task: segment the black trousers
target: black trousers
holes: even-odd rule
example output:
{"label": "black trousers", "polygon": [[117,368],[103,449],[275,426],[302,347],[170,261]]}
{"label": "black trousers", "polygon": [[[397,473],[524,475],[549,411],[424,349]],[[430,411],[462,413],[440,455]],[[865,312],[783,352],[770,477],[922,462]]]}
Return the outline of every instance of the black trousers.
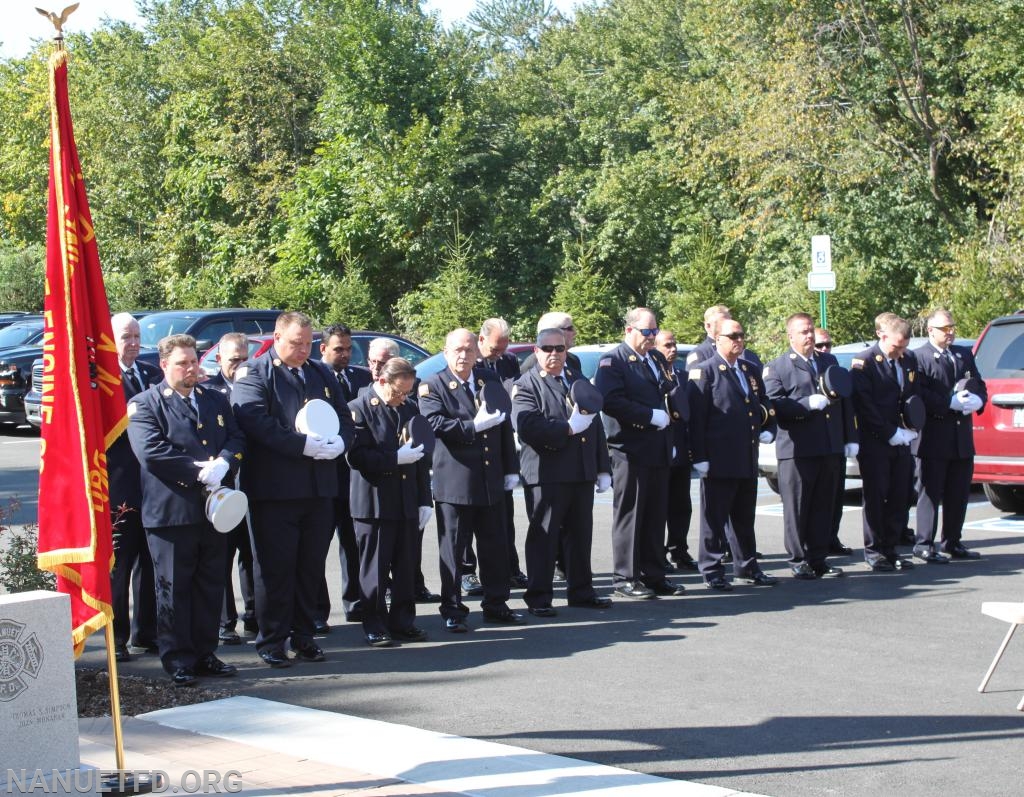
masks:
{"label": "black trousers", "polygon": [[530,608],[550,607],[553,599],[553,575],[561,543],[567,583],[567,597],[570,602],[591,600],[596,594],[592,584],[591,557],[593,520],[594,486],[592,482],[576,483],[554,483],[526,486],[525,490],[531,493],[532,510],[525,545],[528,585],[523,599]]}
{"label": "black trousers", "polygon": [[281,649],[289,637],[294,648],[309,644],[313,638],[313,620],[334,521],[333,498],[307,498],[277,501],[259,501],[251,503],[252,536],[255,567],[255,592],[257,621],[260,627],[255,646],[259,651]]}
{"label": "black trousers", "polygon": [[218,629],[223,593],[223,577],[226,548],[225,538],[208,523],[146,529],[156,579],[157,639],[162,665],[170,675],[180,668],[191,667],[216,649],[218,642]]}
{"label": "black trousers", "polygon": [[[362,628],[367,634],[406,630],[413,626],[416,617],[414,596],[415,570],[414,550],[418,531],[416,519],[397,520],[353,519],[359,554],[359,583],[362,611]],[[389,609],[384,598],[389,582],[391,590],[391,605]]]}
{"label": "black trousers", "polygon": [[845,495],[845,486],[847,466],[847,458],[843,455],[840,460],[840,465],[836,487],[836,495],[831,522],[831,527],[830,546],[842,544],[839,536],[839,532],[842,518]]}
{"label": "black trousers", "polygon": [[692,516],[692,502],[690,492],[691,469],[689,465],[683,467],[669,467],[666,550],[671,559],[678,561],[689,555],[687,536]]}
{"label": "black trousers", "polygon": [[237,554],[240,591],[243,601],[243,621],[255,620],[255,602],[254,569],[251,537],[247,520],[243,521],[226,535],[226,549],[224,574],[225,586],[223,605],[221,615],[221,628],[234,629],[239,616],[237,610],[233,586],[232,569]]}
{"label": "black trousers", "polygon": [[638,581],[651,585],[664,581],[664,539],[668,502],[669,467],[648,467],[632,460],[614,449],[611,453],[613,476],[613,584]]}
{"label": "black trousers", "polygon": [[705,579],[724,576],[724,566],[722,558],[727,549],[731,550],[735,575],[742,577],[751,575],[761,570],[754,556],[756,548],[754,525],[757,489],[757,480],[752,478],[737,479],[705,477],[701,479],[701,516],[698,560],[700,571]]}
{"label": "black trousers", "polygon": [[[516,574],[521,572],[521,565],[516,546],[514,518],[515,512],[514,491],[505,491],[505,523],[510,573]],[[462,574],[476,573],[477,560],[471,540],[467,547],[461,565]]]}
{"label": "black trousers", "polygon": [[895,562],[897,545],[903,530],[907,527],[909,494],[913,470],[913,459],[907,446],[898,446],[894,456],[874,455],[869,451],[865,454],[863,448],[858,458],[863,486],[863,525],[865,560],[870,564],[875,564],[884,559]]}
{"label": "black trousers", "polygon": [[[128,510],[119,516],[117,511],[112,512],[114,552],[114,564],[111,574],[111,580],[114,638],[117,643],[126,644],[131,640],[136,646],[147,647],[157,642],[155,587],[153,565],[139,510]],[[130,591],[134,593],[133,612],[130,611],[129,596]]]}
{"label": "black trousers", "polygon": [[468,610],[461,600],[461,564],[464,560],[464,550],[475,533],[477,539],[480,577],[484,592],[480,607],[486,611],[500,611],[506,608],[510,590],[510,577],[505,528],[505,511],[503,501],[485,507],[435,502],[438,535],[441,584],[441,614],[446,618],[465,619]]}
{"label": "black trousers", "polygon": [[784,524],[784,541],[791,567],[804,561],[817,569],[824,565],[831,539],[836,496],[836,485],[840,469],[841,455],[814,456],[778,460],[778,477],[783,506]]}
{"label": "black trousers", "polygon": [[[334,500],[335,524],[334,532],[339,542],[338,553],[341,573],[342,603],[343,610],[346,616],[356,609],[360,609],[360,556],[352,518],[350,514],[348,495],[344,499],[340,498]],[[327,622],[331,611],[330,593],[325,575],[321,583],[318,596],[315,618]]]}
{"label": "black trousers", "polygon": [[974,463],[972,459],[948,459],[922,458],[917,461],[918,481],[917,487],[918,491],[915,546],[933,545],[937,533],[939,508],[942,507],[942,524],[941,545],[944,550],[950,550],[961,541],[962,529],[966,514]]}

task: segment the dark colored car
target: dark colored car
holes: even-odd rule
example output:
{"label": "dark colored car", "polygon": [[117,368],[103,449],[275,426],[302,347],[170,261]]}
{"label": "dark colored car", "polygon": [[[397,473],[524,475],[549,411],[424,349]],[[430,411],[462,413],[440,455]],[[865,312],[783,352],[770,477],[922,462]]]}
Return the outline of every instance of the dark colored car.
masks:
{"label": "dark colored car", "polygon": [[0,329],[0,352],[15,348],[35,344],[41,341],[43,332],[43,315],[23,315],[18,319]]}
{"label": "dark colored car", "polygon": [[282,311],[270,309],[221,308],[209,309],[153,312],[145,315],[139,320],[141,331],[141,344],[144,349],[155,349],[160,339],[172,334],[189,334],[196,339],[198,352],[202,354],[217,342],[227,332],[240,332],[250,335],[273,332],[275,321]]}
{"label": "dark colored car", "polygon": [[11,324],[24,319],[28,314],[24,311],[8,311],[4,312],[0,312],[0,329],[3,329]]}
{"label": "dark colored car", "polygon": [[39,346],[32,345],[12,348],[0,352],[0,424],[10,424],[19,425],[26,422],[24,399],[30,384],[32,363],[42,354]]}
{"label": "dark colored car", "polygon": [[1015,314],[998,318],[990,322],[976,343],[974,354],[978,368],[987,386],[988,402],[983,411],[974,416],[975,462],[973,480],[982,484],[985,494],[994,507],[1005,512],[1024,513],[1024,310]]}
{"label": "dark colored car", "polygon": [[[379,337],[387,338],[396,342],[399,348],[399,355],[410,361],[414,366],[429,357],[429,352],[411,341],[394,334],[370,331],[353,331],[351,336],[353,347],[350,364],[366,367],[367,361],[367,349],[372,340]],[[216,355],[219,349],[219,341],[214,343],[200,358],[200,365],[206,376],[213,376],[218,372],[219,366],[216,360]],[[249,357],[253,358],[265,352],[271,347],[273,340],[272,334],[249,335]],[[321,360],[319,347],[321,342],[321,333],[315,332],[313,336],[313,345],[310,359]]]}

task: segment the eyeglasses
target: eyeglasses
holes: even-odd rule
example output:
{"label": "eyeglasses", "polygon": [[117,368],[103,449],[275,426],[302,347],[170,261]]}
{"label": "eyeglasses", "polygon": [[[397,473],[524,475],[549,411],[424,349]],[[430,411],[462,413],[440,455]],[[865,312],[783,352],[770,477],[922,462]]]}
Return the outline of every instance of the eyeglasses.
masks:
{"label": "eyeglasses", "polygon": [[235,357],[233,358],[229,358],[227,361],[229,364],[236,365],[247,361],[248,357]]}
{"label": "eyeglasses", "polygon": [[831,341],[826,341],[822,342],[816,342],[813,347],[818,350],[830,349],[833,345]]}
{"label": "eyeglasses", "polygon": [[956,328],[956,324],[949,324],[951,325],[937,326],[930,327],[930,329],[939,330],[947,334],[955,332]]}
{"label": "eyeglasses", "polygon": [[655,336],[661,331],[657,328],[637,328],[636,330],[644,337],[650,337]]}
{"label": "eyeglasses", "polygon": [[742,340],[745,339],[745,332],[734,332],[732,333],[720,333],[718,337],[724,337],[734,341]]}
{"label": "eyeglasses", "polygon": [[566,351],[566,346],[563,344],[547,344],[538,346],[539,349],[545,353],[554,353],[552,352],[562,353]]}

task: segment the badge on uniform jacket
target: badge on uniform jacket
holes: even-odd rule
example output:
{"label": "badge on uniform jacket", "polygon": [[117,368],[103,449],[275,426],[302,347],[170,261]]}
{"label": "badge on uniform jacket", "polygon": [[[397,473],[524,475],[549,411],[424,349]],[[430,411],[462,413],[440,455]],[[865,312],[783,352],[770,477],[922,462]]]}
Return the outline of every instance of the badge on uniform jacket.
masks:
{"label": "badge on uniform jacket", "polygon": [[637,357],[637,356],[632,354],[628,356],[628,361],[632,363],[632,362],[636,362],[638,358]]}
{"label": "badge on uniform jacket", "polygon": [[224,419],[222,415],[218,414],[217,417],[217,421],[219,426],[224,427],[225,425]]}
{"label": "badge on uniform jacket", "polygon": [[454,390],[458,388],[458,384],[455,380],[451,380],[448,385],[450,389]]}
{"label": "badge on uniform jacket", "polygon": [[421,383],[418,389],[418,395],[421,397],[429,395],[429,385],[425,383]]}

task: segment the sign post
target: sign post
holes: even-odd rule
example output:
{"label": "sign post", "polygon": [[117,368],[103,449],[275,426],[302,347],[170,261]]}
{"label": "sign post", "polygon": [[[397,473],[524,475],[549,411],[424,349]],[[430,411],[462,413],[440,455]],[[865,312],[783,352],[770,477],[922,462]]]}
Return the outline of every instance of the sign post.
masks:
{"label": "sign post", "polygon": [[811,237],[811,271],[808,275],[808,290],[819,292],[819,323],[821,327],[827,329],[827,303],[826,296],[828,291],[835,290],[836,286],[836,276],[832,270],[831,253],[831,241],[829,235],[816,235]]}

